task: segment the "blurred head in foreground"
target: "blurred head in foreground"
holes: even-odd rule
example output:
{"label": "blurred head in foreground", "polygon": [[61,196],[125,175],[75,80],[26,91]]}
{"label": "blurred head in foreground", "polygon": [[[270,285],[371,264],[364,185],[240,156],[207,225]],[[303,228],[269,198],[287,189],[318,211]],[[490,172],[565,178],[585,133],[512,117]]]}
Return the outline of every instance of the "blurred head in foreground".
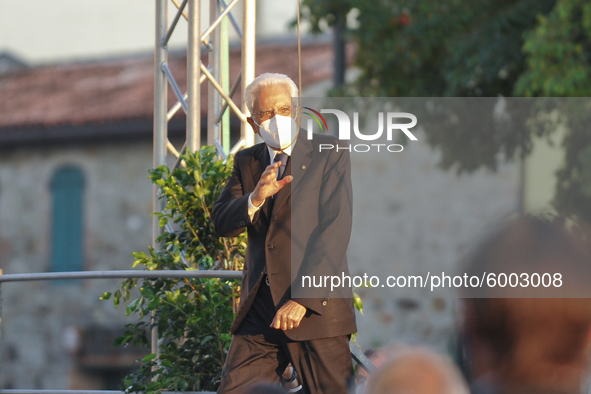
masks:
{"label": "blurred head in foreground", "polygon": [[365,393],[368,394],[469,394],[468,388],[459,371],[450,359],[426,348],[409,346],[395,349],[388,361],[378,368],[369,381]]}
{"label": "blurred head in foreground", "polygon": [[[533,298],[477,298],[465,300],[464,330],[474,379],[473,388],[474,393],[579,393],[587,375],[591,320],[591,302],[589,298],[566,298],[570,296],[583,296],[591,283],[587,281],[588,271],[591,262],[588,251],[589,240],[587,231],[577,226],[568,228],[561,218],[550,220],[527,217],[518,219],[485,241],[471,258],[471,270],[475,267],[488,272],[503,271],[517,274],[526,273],[531,277],[536,273],[540,275],[561,273],[564,298],[543,298],[546,290],[550,293],[558,288],[551,286],[517,286],[519,296]],[[490,293],[494,297],[504,293]]]}
{"label": "blurred head in foreground", "polygon": [[[388,353],[383,349],[377,348],[375,349],[370,349],[364,352],[365,356],[378,368],[385,363],[388,359]],[[367,382],[370,376],[367,370],[360,365],[358,365],[355,378],[356,382],[355,381],[356,385],[361,385]]]}

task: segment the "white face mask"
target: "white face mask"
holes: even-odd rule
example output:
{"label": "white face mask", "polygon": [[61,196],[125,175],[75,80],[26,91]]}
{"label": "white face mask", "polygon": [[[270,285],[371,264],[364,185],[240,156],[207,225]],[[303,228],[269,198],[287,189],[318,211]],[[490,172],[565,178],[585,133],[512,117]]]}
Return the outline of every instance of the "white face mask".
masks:
{"label": "white face mask", "polygon": [[278,150],[282,150],[292,145],[298,134],[298,128],[294,119],[290,116],[275,115],[271,118],[262,122],[259,126],[260,135],[264,142],[273,149]]}

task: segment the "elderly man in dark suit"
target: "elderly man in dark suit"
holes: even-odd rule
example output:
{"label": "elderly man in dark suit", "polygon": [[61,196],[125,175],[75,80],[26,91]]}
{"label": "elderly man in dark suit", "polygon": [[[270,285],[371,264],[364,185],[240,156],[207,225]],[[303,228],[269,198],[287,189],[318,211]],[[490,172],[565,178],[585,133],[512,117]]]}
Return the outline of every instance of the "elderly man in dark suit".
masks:
{"label": "elderly man in dark suit", "polygon": [[[220,236],[231,237],[248,230],[247,256],[244,268],[240,306],[232,330],[233,337],[218,393],[236,393],[254,382],[265,381],[276,382],[290,361],[306,393],[346,393],[348,381],[353,371],[348,341],[356,326],[352,299],[325,287],[306,290],[302,285],[302,276],[349,275],[345,256],[351,230],[352,202],[349,150],[332,136],[314,135],[310,141],[299,128],[299,109],[292,105],[292,97],[298,97],[297,87],[285,74],[261,74],[247,88],[244,96],[252,116],[247,119],[253,130],[265,141],[236,153],[233,172],[213,209],[214,226]],[[319,150],[320,144],[337,145],[343,149]]]}

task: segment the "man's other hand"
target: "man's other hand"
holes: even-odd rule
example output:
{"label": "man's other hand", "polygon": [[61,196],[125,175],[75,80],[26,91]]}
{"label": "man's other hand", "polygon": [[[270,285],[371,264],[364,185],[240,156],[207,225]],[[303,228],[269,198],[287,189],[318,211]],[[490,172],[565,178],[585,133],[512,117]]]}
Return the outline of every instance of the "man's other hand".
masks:
{"label": "man's other hand", "polygon": [[278,310],[270,326],[271,327],[276,329],[287,330],[299,327],[301,321],[305,314],[307,309],[302,305],[292,300],[289,300]]}
{"label": "man's other hand", "polygon": [[277,182],[277,171],[281,164],[281,160],[266,167],[251,196],[251,203],[256,207],[260,206],[264,201],[266,199],[274,195],[286,185],[292,182],[293,176],[286,176],[281,180]]}

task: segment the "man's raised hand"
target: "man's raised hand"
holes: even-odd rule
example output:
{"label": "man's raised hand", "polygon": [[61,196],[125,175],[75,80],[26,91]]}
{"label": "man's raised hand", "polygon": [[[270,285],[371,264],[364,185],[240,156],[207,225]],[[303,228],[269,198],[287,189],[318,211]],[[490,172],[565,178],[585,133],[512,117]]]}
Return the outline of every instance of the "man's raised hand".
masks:
{"label": "man's raised hand", "polygon": [[268,166],[267,166],[251,195],[251,203],[256,207],[260,206],[264,201],[266,199],[274,195],[286,185],[292,182],[293,176],[286,176],[280,181],[277,180],[277,170],[281,165],[281,161],[278,161]]}

